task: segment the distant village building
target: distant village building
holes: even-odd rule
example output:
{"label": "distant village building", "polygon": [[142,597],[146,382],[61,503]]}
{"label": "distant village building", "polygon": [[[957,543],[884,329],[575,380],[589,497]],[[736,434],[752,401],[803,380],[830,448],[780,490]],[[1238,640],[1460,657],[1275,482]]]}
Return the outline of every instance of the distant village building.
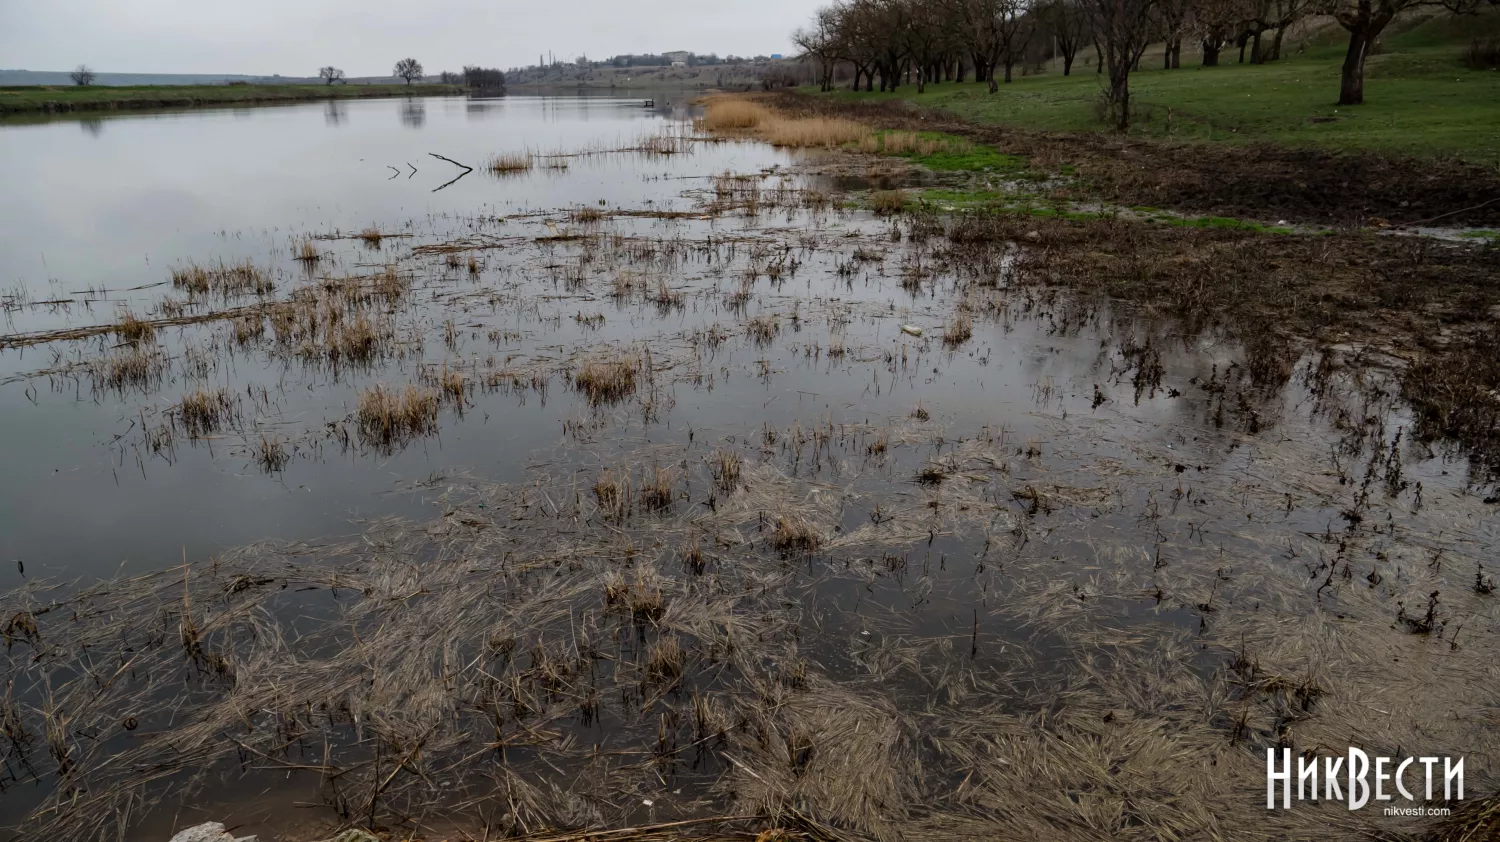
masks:
{"label": "distant village building", "polygon": [[783,54],[771,54],[770,57],[773,60],[779,60],[783,58]]}
{"label": "distant village building", "polygon": [[665,52],[661,55],[668,60],[674,66],[685,66],[689,59],[692,57],[692,53],[688,51],[673,51],[669,52]]}
{"label": "distant village building", "polygon": [[679,60],[675,60],[671,62],[671,67],[676,68],[685,68],[688,64],[684,61]]}

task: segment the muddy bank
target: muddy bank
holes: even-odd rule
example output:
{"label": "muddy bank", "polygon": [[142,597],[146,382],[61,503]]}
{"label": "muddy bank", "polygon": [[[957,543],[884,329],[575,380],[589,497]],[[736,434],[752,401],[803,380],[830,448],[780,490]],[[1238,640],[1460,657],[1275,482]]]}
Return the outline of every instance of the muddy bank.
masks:
{"label": "muddy bank", "polygon": [[1029,159],[1044,170],[1073,166],[1083,186],[1068,189],[1081,200],[1102,200],[1126,206],[1145,206],[1261,220],[1330,225],[1429,224],[1486,226],[1500,224],[1500,176],[1491,168],[1446,159],[1408,159],[1363,152],[1339,152],[1266,144],[1193,144],[1121,138],[1100,132],[1044,132],[976,124],[940,110],[916,107],[904,101],[850,103],[783,91],[765,97],[781,111],[858,119],[883,128],[940,131],[962,136]]}

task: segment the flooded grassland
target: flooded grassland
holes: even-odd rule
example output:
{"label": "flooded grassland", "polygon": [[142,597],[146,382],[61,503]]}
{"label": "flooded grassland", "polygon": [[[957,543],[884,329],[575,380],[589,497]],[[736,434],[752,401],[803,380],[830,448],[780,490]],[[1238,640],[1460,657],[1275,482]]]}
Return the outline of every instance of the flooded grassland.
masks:
{"label": "flooded grassland", "polygon": [[[1265,751],[1465,756],[1470,801],[1497,789],[1495,431],[1480,351],[1493,331],[1493,253],[1467,243],[1166,227],[1123,217],[939,209],[919,196],[955,182],[919,159],[976,152],[841,125],[668,119],[622,104],[511,100],[493,123],[464,103],[425,103],[419,143],[375,130],[336,150],[317,139],[391,104],[359,103],[337,120],[316,106],[236,118],[299,178],[252,190],[274,170],[251,162],[228,203],[174,181],[172,160],[119,196],[118,216],[67,226],[12,220],[30,238],[53,236],[68,271],[15,261],[0,359],[0,401],[6,426],[5,551],[18,567],[3,606],[6,688],[0,703],[0,814],[16,839],[156,839],[210,818],[271,839],[311,840],[352,825],[407,838],[597,838],[926,839],[1305,839],[1421,836],[1435,824],[1321,801],[1265,810]],[[272,133],[317,140],[304,165]],[[153,128],[113,120],[95,141]],[[127,213],[131,197],[161,209],[153,220]],[[176,127],[214,135],[213,115]]]}

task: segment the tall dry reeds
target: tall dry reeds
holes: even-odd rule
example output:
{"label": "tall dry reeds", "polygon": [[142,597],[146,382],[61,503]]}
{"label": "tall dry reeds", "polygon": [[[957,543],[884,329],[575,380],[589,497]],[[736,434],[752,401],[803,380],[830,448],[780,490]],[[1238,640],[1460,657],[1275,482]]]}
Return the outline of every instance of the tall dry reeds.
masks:
{"label": "tall dry reeds", "polygon": [[791,117],[780,114],[752,100],[736,96],[715,96],[704,101],[705,112],[694,124],[700,132],[720,134],[749,134],[760,138],[775,146],[802,148],[836,148],[847,143],[859,143],[873,134],[873,130],[865,124],[842,118],[816,117]]}
{"label": "tall dry reeds", "polygon": [[440,399],[437,391],[410,385],[400,392],[378,384],[360,394],[356,418],[361,439],[368,444],[387,448],[436,431]]}
{"label": "tall dry reeds", "polygon": [[535,156],[529,152],[522,152],[518,153],[500,153],[489,158],[484,165],[486,169],[495,174],[510,174],[527,172],[533,169],[535,165]]}
{"label": "tall dry reeds", "polygon": [[585,394],[591,404],[597,406],[618,402],[635,391],[642,364],[639,356],[633,353],[619,353],[612,356],[593,359],[585,362],[574,374],[574,386]]}

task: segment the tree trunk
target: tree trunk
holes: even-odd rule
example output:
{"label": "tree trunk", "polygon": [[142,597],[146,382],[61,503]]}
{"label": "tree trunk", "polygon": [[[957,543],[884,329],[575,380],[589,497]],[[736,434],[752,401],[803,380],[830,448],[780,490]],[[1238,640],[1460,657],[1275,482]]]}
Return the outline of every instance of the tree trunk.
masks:
{"label": "tree trunk", "polygon": [[1096,53],[1096,74],[1102,74],[1104,62],[1102,51],[1100,45],[1097,40],[1094,42],[1094,46]]}
{"label": "tree trunk", "polygon": [[1248,44],[1248,34],[1243,34],[1238,38],[1239,56],[1239,63],[1245,63],[1246,48]]}
{"label": "tree trunk", "polygon": [[1202,43],[1203,55],[1202,66],[1207,67],[1215,67],[1219,65],[1219,56],[1222,44],[1216,39],[1204,39]]}
{"label": "tree trunk", "polygon": [[1004,80],[1005,84],[1010,84],[1012,81],[1012,72],[1014,63],[1014,59],[1007,59],[1005,63]]}
{"label": "tree trunk", "polygon": [[1121,132],[1127,131],[1129,126],[1129,103],[1128,74],[1124,69],[1129,67],[1127,62],[1117,74],[1112,66],[1111,78],[1111,101],[1116,111],[1116,129]]}
{"label": "tree trunk", "polygon": [[1065,53],[1063,57],[1064,59],[1064,76],[1069,76],[1074,59],[1074,54]]}
{"label": "tree trunk", "polygon": [[1175,39],[1172,48],[1171,69],[1180,69],[1180,62],[1182,45],[1180,37]]}
{"label": "tree trunk", "polygon": [[1258,65],[1264,64],[1264,57],[1262,51],[1262,31],[1257,29],[1252,36],[1251,51],[1251,64]]}
{"label": "tree trunk", "polygon": [[1372,37],[1363,31],[1351,31],[1350,42],[1342,69],[1339,105],[1358,105],[1363,103],[1364,65]]}
{"label": "tree trunk", "polygon": [[988,93],[993,94],[998,91],[998,85],[995,78],[995,64],[992,63],[988,66],[986,75],[988,83]]}
{"label": "tree trunk", "polygon": [[1281,49],[1284,32],[1284,27],[1279,27],[1274,30],[1274,35],[1271,48],[1270,60],[1277,61],[1281,58]]}

